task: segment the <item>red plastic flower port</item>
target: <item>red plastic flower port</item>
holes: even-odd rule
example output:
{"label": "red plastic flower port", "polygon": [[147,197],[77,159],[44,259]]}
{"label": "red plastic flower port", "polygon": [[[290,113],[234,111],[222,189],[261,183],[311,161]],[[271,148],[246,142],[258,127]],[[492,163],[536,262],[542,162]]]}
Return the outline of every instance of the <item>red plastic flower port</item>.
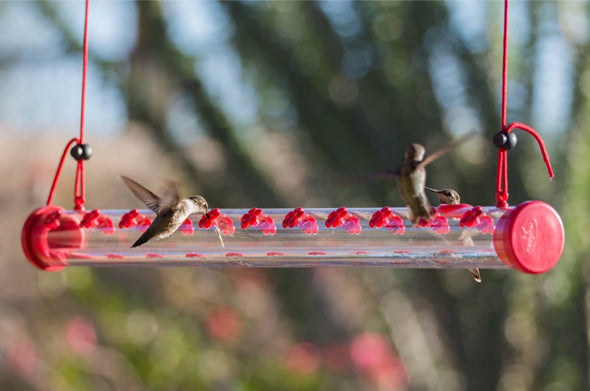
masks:
{"label": "red plastic flower port", "polygon": [[203,215],[198,224],[200,228],[207,229],[211,228],[213,226],[217,226],[222,234],[227,235],[231,235],[235,233],[235,228],[232,219],[225,215],[220,212],[219,208],[214,208],[207,213]]}
{"label": "red plastic flower port", "polygon": [[222,214],[218,218],[217,225],[223,235],[233,235],[235,231],[235,226],[234,228],[233,222],[230,217],[227,216]]}
{"label": "red plastic flower port", "polygon": [[476,228],[481,232],[485,234],[493,234],[495,229],[494,224],[492,217],[484,213],[481,206],[477,206],[472,209],[466,212],[461,218],[459,223],[460,227]]}
{"label": "red plastic flower port", "polygon": [[97,209],[89,212],[84,215],[79,225],[82,228],[92,228],[96,227],[102,230],[104,234],[115,234],[114,226],[112,220],[104,215]]}
{"label": "red plastic flower port", "polygon": [[476,227],[478,230],[484,234],[493,234],[495,230],[494,222],[492,217],[486,214],[485,214],[481,216],[480,217],[480,222]]}
{"label": "red plastic flower port", "polygon": [[443,216],[438,215],[433,218],[430,222],[430,226],[431,226],[433,230],[440,234],[449,234],[450,230],[450,226],[449,226],[447,218]]}
{"label": "red plastic flower port", "polygon": [[287,213],[282,223],[282,228],[288,228],[286,227],[292,228],[296,226],[299,220],[305,213],[303,209],[304,208],[299,207]]}
{"label": "red plastic flower port", "polygon": [[178,230],[184,235],[192,235],[194,232],[194,227],[191,219],[189,218],[187,218],[181,225]]}
{"label": "red plastic flower port", "polygon": [[58,228],[59,227],[61,223],[60,222],[61,215],[60,211],[55,211],[43,217],[42,224],[47,228],[50,230],[54,230]]}
{"label": "red plastic flower port", "polygon": [[254,226],[258,224],[258,216],[262,214],[262,210],[258,208],[251,208],[247,213],[242,216],[241,221],[241,228],[244,229],[248,228],[248,226]]}
{"label": "red plastic flower port", "polygon": [[263,213],[262,209],[256,208],[251,208],[247,213],[242,216],[240,225],[242,229],[246,229],[250,226],[256,228],[263,231],[264,235],[274,235],[276,232],[276,227],[272,218]]}
{"label": "red plastic flower port", "polygon": [[342,224],[342,220],[348,213],[348,212],[345,207],[341,207],[336,210],[331,212],[328,217],[324,225],[328,228],[336,228]]}
{"label": "red plastic flower port", "polygon": [[319,232],[319,228],[317,224],[316,219],[312,216],[306,213],[303,209],[299,207],[289,212],[285,217],[282,223],[282,228],[291,228],[298,227],[302,230],[308,235],[316,234]]}
{"label": "red plastic flower port", "polygon": [[140,214],[138,209],[133,209],[128,212],[121,217],[119,224],[119,228],[121,229],[135,227],[135,226],[142,227],[143,232],[148,228],[151,223],[151,221],[146,215]]}
{"label": "red plastic flower port", "polygon": [[125,228],[129,228],[135,225],[135,220],[139,213],[138,209],[133,209],[123,215],[120,220],[119,224],[119,228],[121,229]]}
{"label": "red plastic flower port", "polygon": [[358,217],[351,214],[343,207],[331,212],[326,220],[325,225],[328,228],[335,228],[342,227],[348,231],[351,234],[359,235],[361,232],[361,228],[360,223]]}
{"label": "red plastic flower port", "polygon": [[97,209],[94,210],[85,214],[80,222],[79,226],[82,228],[90,228],[100,213],[101,212]]}
{"label": "red plastic flower port", "polygon": [[351,234],[359,235],[361,232],[361,226],[358,217],[353,215],[349,215],[344,218],[344,222],[343,227],[345,229]]}
{"label": "red plastic flower port", "polygon": [[465,213],[462,217],[460,221],[460,226],[463,227],[472,227],[477,224],[479,223],[479,216],[483,214],[483,210],[482,210],[481,206],[477,206],[472,209],[466,212]]}
{"label": "red plastic flower port", "polygon": [[208,229],[212,227],[215,221],[220,214],[220,210],[217,208],[213,208],[215,209],[210,210],[207,214],[203,215],[199,222],[199,227],[204,229]]}
{"label": "red plastic flower port", "polygon": [[424,218],[420,218],[418,222],[418,227],[430,227],[436,232],[440,234],[448,234],[450,231],[450,227],[447,219],[445,216],[441,216],[438,212],[434,212],[436,213],[428,220]]}
{"label": "red plastic flower port", "polygon": [[306,214],[301,218],[301,222],[299,224],[300,228],[304,231],[305,231],[307,235],[318,234],[319,230],[319,228],[315,219],[313,216]]}
{"label": "red plastic flower port", "polygon": [[385,228],[389,230],[394,235],[398,234],[402,235],[405,231],[405,229],[402,218],[391,211],[391,208],[388,206],[381,209],[373,214],[369,223],[369,227],[374,228]]}

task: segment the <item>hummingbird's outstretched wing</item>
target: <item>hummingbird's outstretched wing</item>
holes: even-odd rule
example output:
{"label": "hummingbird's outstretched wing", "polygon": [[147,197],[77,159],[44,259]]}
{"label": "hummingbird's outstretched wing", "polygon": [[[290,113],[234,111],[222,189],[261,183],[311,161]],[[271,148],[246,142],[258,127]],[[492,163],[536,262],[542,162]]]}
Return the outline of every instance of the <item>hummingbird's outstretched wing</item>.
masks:
{"label": "hummingbird's outstretched wing", "polygon": [[174,181],[166,180],[163,190],[163,196],[160,198],[158,206],[160,211],[164,210],[177,205],[180,201],[180,193],[179,189],[180,187],[178,182]]}
{"label": "hummingbird's outstretched wing", "polygon": [[349,177],[341,181],[342,184],[350,186],[354,184],[370,182],[394,177],[398,177],[400,174],[400,168],[395,168],[397,169],[393,169],[378,173],[361,176],[353,177]]}
{"label": "hummingbird's outstretched wing", "polygon": [[416,169],[422,168],[426,166],[447,153],[451,150],[464,143],[468,141],[475,136],[475,132],[470,132],[456,140],[452,142],[446,146],[433,153],[420,162],[416,167]]}
{"label": "hummingbird's outstretched wing", "polygon": [[158,214],[161,209],[161,198],[143,186],[131,179],[125,176],[121,175],[120,177],[123,181],[136,197],[140,199],[149,209]]}

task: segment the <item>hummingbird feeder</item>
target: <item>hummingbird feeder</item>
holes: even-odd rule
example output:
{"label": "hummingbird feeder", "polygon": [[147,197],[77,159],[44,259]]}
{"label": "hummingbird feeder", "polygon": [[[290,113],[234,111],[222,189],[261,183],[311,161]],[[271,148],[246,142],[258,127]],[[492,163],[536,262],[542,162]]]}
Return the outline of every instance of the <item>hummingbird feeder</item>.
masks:
{"label": "hummingbird feeder", "polygon": [[[173,235],[165,239],[150,241],[137,248],[129,247],[156,217],[151,210],[85,210],[84,162],[91,157],[91,148],[84,143],[84,113],[88,42],[88,0],[86,2],[83,54],[83,73],[80,136],[69,141],[61,157],[46,205],[34,211],[27,219],[22,229],[21,242],[26,257],[34,266],[47,271],[56,271],[68,266],[121,266],[125,265],[160,266],[308,267],[337,266],[381,266],[411,268],[513,268],[526,273],[544,273],[558,262],[563,250],[565,238],[561,218],[551,206],[541,201],[528,201],[513,207],[508,206],[507,151],[517,143],[513,130],[518,128],[534,136],[538,143],[551,178],[553,173],[543,141],[534,129],[522,123],[506,124],[507,45],[508,39],[508,0],[505,1],[502,89],[502,129],[494,137],[494,142],[499,149],[496,183],[497,206],[439,205],[430,220],[412,225],[406,207],[302,209],[212,209],[198,220],[187,219]],[[72,155],[77,161],[73,211],[52,204],[54,193],[69,147]]]}

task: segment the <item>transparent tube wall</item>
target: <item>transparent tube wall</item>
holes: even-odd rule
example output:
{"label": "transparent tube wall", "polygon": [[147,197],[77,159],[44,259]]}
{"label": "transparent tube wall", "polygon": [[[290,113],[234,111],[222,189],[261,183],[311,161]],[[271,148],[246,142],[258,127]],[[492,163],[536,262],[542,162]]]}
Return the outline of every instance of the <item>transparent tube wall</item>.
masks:
{"label": "transparent tube wall", "polygon": [[[508,268],[497,256],[493,243],[493,230],[498,219],[506,212],[492,207],[482,207],[484,214],[493,225],[486,230],[480,228],[460,226],[462,215],[472,207],[467,204],[461,213],[440,213],[438,225],[415,228],[407,218],[407,208],[391,208],[391,216],[397,216],[401,226],[384,225],[376,227],[374,221],[378,208],[351,208],[346,210],[346,216],[338,221],[331,220],[329,229],[325,224],[335,213],[334,209],[305,209],[303,217],[282,226],[291,209],[264,209],[258,219],[250,219],[252,224],[243,229],[241,225],[249,210],[221,209],[221,217],[226,216],[225,223],[231,222],[235,231],[226,225],[221,227],[223,244],[215,227],[199,228],[200,215],[191,216],[192,226],[184,226],[170,237],[159,240],[152,240],[139,247],[129,248],[148,226],[118,227],[126,210],[103,210],[100,215],[111,220],[113,228],[82,228],[77,233],[71,230],[49,231],[47,237],[51,250],[50,264],[57,266],[81,265],[96,266],[117,266],[122,265],[276,267],[382,266],[410,268]],[[70,211],[62,212],[80,222],[84,215]],[[79,243],[73,246],[67,237],[78,235]],[[153,221],[154,213],[143,209],[141,213]]]}

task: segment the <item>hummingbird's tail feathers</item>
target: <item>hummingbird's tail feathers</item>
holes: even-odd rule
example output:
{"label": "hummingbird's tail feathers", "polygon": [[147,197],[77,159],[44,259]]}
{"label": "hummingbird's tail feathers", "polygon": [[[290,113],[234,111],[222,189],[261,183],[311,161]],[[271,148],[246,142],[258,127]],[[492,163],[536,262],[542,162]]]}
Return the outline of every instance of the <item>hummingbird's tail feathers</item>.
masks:
{"label": "hummingbird's tail feathers", "polygon": [[147,231],[143,233],[131,247],[132,248],[134,248],[140,246],[145,243],[150,239],[150,234],[149,236],[148,231]]}
{"label": "hummingbird's tail feathers", "polygon": [[481,283],[482,281],[479,269],[477,268],[470,268],[472,269],[468,269],[470,273],[476,282]]}

